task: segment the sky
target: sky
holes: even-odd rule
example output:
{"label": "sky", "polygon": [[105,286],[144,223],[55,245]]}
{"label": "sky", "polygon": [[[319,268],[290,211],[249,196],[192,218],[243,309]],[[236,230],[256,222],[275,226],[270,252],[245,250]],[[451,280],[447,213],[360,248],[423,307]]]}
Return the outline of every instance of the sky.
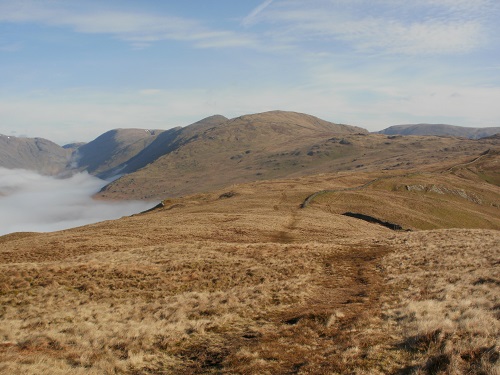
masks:
{"label": "sky", "polygon": [[92,199],[92,195],[100,190],[107,182],[85,173],[74,174],[71,178],[61,179],[40,175],[35,172],[17,169],[15,170],[0,168],[0,236],[8,233],[20,231],[29,231],[42,232],[60,230],[102,221],[114,219],[144,211],[155,206],[155,203],[140,201],[128,201],[112,202]]}
{"label": "sky", "polygon": [[374,132],[395,124],[418,123],[441,123],[477,127],[500,126],[500,0],[204,0],[177,1],[171,0],[0,0],[0,133],[14,136],[43,137],[61,144],[77,141],[89,141],[108,130],[116,128],[166,129],[186,125],[215,114],[231,117],[273,110],[286,110],[307,113],[332,122],[357,125]]}

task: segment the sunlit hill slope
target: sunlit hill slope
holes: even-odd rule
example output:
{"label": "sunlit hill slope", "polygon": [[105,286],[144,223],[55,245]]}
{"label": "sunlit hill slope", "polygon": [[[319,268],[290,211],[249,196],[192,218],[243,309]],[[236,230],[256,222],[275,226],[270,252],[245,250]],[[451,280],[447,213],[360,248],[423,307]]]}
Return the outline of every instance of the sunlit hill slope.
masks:
{"label": "sunlit hill slope", "polygon": [[[137,169],[108,186],[100,197],[160,197],[162,203],[149,212],[54,233],[15,233],[0,237],[0,374],[447,374],[496,374],[500,373],[499,266],[500,233],[499,138],[476,140],[426,136],[386,136],[293,113],[273,112],[228,120],[218,115],[186,128],[162,132],[129,160]],[[127,168],[126,163],[111,168]]]}
{"label": "sunlit hill slope", "polygon": [[[350,171],[233,185],[207,193],[165,200],[162,208],[130,217],[59,232],[43,234],[28,233],[0,236],[0,371],[14,374],[112,374],[166,373],[289,374],[485,373],[498,374],[498,300],[500,231],[500,188],[474,171],[499,162],[499,153],[489,151],[451,166],[362,172]],[[361,213],[384,222],[398,223],[404,230],[395,231],[379,224],[343,215],[347,212]]]}
{"label": "sunlit hill slope", "polygon": [[[120,199],[131,197],[138,199],[161,199],[217,189],[229,184],[306,175],[314,173],[346,171],[355,169],[359,171],[375,171],[383,169],[410,169],[419,166],[440,165],[453,165],[456,161],[465,160],[489,149],[495,140],[472,140],[447,137],[417,136],[406,137],[369,134],[366,130],[352,126],[332,124],[307,115],[290,112],[276,111],[245,116],[230,120],[219,117],[210,120],[210,126],[203,120],[188,127],[162,134],[158,140],[127,163],[122,172],[127,174],[106,187],[97,197]],[[155,145],[153,157],[150,152]]]}

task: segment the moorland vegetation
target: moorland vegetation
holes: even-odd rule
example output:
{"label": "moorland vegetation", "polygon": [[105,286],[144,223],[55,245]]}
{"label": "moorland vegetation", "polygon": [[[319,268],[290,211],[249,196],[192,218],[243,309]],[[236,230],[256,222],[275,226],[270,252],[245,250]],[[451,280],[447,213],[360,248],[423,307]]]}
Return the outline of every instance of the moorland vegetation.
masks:
{"label": "moorland vegetation", "polygon": [[[162,197],[162,205],[146,213],[53,233],[14,233],[0,237],[0,372],[8,374],[483,374],[500,374],[499,256],[500,242],[500,144],[497,137],[479,140],[420,136],[389,136],[339,128],[309,118],[292,130],[286,125],[290,118],[282,114],[273,122],[262,121],[259,125],[244,118],[229,124],[219,117],[222,127],[211,124],[177,144],[177,148],[109,185],[100,197]],[[403,229],[397,230],[353,216],[349,212],[395,224]],[[268,133],[254,142],[261,127]],[[272,144],[269,135],[283,134]]]}

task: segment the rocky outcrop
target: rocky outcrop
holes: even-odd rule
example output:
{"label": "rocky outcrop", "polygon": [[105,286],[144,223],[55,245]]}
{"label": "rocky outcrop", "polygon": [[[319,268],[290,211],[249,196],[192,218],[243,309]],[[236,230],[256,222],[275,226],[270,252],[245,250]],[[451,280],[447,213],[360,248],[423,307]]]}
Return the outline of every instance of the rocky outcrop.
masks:
{"label": "rocky outcrop", "polygon": [[482,204],[483,202],[481,198],[477,194],[470,192],[468,192],[462,189],[453,188],[449,188],[445,186],[433,185],[425,185],[418,184],[414,185],[406,185],[405,187],[407,191],[419,192],[440,194],[442,195],[449,194],[457,196],[477,204]]}

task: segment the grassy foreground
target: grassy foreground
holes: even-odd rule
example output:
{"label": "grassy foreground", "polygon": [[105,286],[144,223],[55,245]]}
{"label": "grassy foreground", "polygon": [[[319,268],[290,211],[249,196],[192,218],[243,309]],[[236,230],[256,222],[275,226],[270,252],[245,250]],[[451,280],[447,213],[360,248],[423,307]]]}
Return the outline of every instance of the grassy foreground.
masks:
{"label": "grassy foreground", "polygon": [[[414,212],[422,219],[406,226],[432,222],[434,230],[397,231],[340,214],[349,199],[336,200],[325,196],[302,210],[300,205],[311,193],[327,189],[338,190],[361,185],[377,177],[372,175],[327,174],[299,179],[253,183],[165,202],[165,207],[149,213],[60,232],[41,234],[12,234],[0,238],[0,373],[13,374],[339,374],[466,374],[471,373],[500,374],[499,265],[500,233],[497,218],[500,189],[493,185],[456,186],[455,177],[441,177],[437,184],[445,194],[429,190],[389,189],[385,181],[369,187],[387,210],[364,212],[389,221],[399,217],[385,217],[398,208],[407,220]],[[467,229],[467,222],[458,223],[439,214],[434,221],[425,201],[433,194],[461,205],[474,219],[477,229]],[[435,176],[419,176],[417,181],[396,184],[431,186]],[[399,194],[412,194],[418,204],[398,207]],[[442,188],[452,185],[466,192],[465,197]],[[356,210],[373,209],[372,205],[356,206]],[[472,196],[480,198],[481,202],[470,202]]]}

